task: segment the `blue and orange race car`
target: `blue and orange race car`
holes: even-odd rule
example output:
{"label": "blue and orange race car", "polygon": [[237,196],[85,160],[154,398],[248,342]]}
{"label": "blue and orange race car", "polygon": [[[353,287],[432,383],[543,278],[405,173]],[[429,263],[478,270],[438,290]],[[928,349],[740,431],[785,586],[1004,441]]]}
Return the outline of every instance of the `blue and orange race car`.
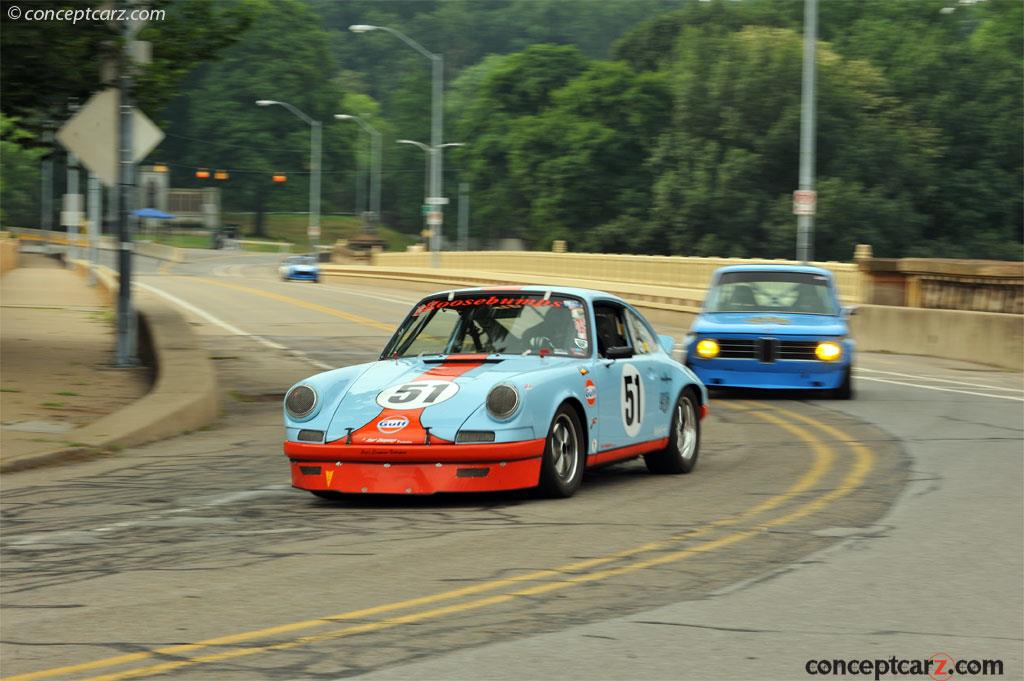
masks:
{"label": "blue and orange race car", "polygon": [[517,287],[464,289],[430,295],[414,306],[385,347],[378,361],[320,373],[293,386],[284,397],[285,453],[290,462],[293,486],[330,499],[344,493],[420,494],[537,488],[550,497],[568,497],[578,490],[585,469],[643,456],[652,473],[688,473],[696,466],[700,446],[700,421],[708,410],[706,390],[693,373],[671,358],[672,337],[656,335],[647,321],[631,306],[611,294],[572,288]]}
{"label": "blue and orange race car", "polygon": [[855,345],[849,334],[847,318],[854,310],[840,306],[832,275],[828,270],[808,266],[786,265],[743,265],[719,268],[715,273],[703,309],[694,322],[684,342],[685,362],[708,387],[828,390],[834,398],[847,399],[852,397],[851,377]]}

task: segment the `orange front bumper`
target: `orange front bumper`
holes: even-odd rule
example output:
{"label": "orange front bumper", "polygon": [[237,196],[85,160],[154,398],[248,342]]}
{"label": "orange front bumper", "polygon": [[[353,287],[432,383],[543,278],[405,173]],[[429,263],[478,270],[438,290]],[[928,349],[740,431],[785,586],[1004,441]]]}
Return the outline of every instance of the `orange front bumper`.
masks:
{"label": "orange front bumper", "polygon": [[480,492],[530,488],[538,485],[544,439],[523,442],[464,445],[353,445],[335,444],[317,445],[285,441],[284,450],[290,462],[293,487],[309,491],[333,491],[345,493],[397,494],[431,494],[439,492]]}

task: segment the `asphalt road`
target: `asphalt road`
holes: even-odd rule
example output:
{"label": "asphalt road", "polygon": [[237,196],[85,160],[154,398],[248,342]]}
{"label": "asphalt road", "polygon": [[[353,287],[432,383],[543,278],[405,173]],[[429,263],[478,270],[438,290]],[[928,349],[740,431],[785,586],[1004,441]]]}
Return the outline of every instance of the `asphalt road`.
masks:
{"label": "asphalt road", "polygon": [[[398,283],[289,284],[276,280],[276,256],[217,254],[200,262],[175,266],[139,259],[140,289],[179,304],[209,347],[224,388],[224,413],[215,427],[97,461],[7,475],[2,482],[0,670],[5,679],[297,679],[383,678],[406,679],[800,679],[811,658],[1001,659],[1006,678],[1024,678],[1024,530],[1021,377],[978,365],[887,355],[861,355],[854,402],[753,394],[715,397],[705,428],[701,462],[689,477],[652,476],[636,461],[588,475],[580,492],[570,500],[538,500],[525,493],[417,498],[359,498],[336,505],[291,488],[281,445],[280,397],[290,384],[322,368],[372,360],[393,327],[425,288]],[[682,335],[685,320],[654,314],[658,331]]]}

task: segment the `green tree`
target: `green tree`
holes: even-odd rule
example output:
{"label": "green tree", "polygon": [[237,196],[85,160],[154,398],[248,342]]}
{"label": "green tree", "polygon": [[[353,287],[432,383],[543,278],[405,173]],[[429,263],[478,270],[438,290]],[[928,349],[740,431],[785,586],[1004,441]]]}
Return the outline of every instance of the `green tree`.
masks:
{"label": "green tree", "polygon": [[32,134],[19,127],[17,120],[0,114],[0,189],[0,224],[7,226],[26,226],[38,224],[38,206],[40,163],[45,150],[32,146]]}
{"label": "green tree", "polygon": [[[175,185],[187,184],[194,167],[227,168],[232,179],[224,186],[223,203],[226,208],[256,212],[255,234],[265,236],[263,217],[267,209],[306,209],[309,188],[309,126],[281,106],[256,107],[256,99],[284,100],[323,124],[323,185],[329,197],[342,175],[349,177],[352,161],[351,148],[359,131],[353,126],[334,123],[332,115],[343,110],[343,93],[324,85],[336,71],[328,46],[328,36],[306,4],[298,1],[246,0],[246,7],[254,21],[238,42],[222,53],[221,60],[205,67],[177,106],[163,154],[184,161],[176,171]],[[273,172],[286,172],[289,181],[282,187],[271,182]]]}

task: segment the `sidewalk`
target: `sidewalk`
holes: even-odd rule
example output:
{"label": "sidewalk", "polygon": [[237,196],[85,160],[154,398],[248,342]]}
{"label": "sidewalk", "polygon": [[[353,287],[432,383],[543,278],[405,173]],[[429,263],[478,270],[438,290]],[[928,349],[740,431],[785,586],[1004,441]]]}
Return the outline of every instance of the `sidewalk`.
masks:
{"label": "sidewalk", "polygon": [[99,287],[89,287],[85,278],[66,269],[57,260],[39,255],[22,254],[20,266],[0,278],[0,463],[22,456],[76,446],[72,432],[141,399],[151,388],[151,371],[145,368],[117,369],[111,367],[115,342],[114,319]]}

